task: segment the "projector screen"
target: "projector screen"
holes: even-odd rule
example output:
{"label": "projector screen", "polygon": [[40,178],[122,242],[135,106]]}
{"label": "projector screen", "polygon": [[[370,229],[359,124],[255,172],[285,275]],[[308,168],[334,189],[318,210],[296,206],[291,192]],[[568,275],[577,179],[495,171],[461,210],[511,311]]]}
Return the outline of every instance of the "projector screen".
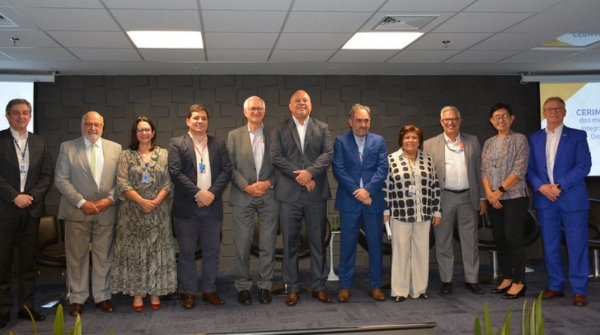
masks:
{"label": "projector screen", "polygon": [[[8,129],[9,125],[6,115],[5,108],[9,101],[13,99],[20,98],[25,99],[30,102],[33,108],[34,104],[33,98],[34,96],[34,86],[33,82],[6,82],[0,81],[0,104],[2,111],[2,117],[0,117],[0,130]],[[28,131],[33,132],[34,130],[34,120],[35,111],[32,111],[32,117],[28,127]]]}
{"label": "projector screen", "polygon": [[[540,83],[540,106],[543,106],[544,101],[551,96],[558,96],[565,100],[567,113],[564,119],[564,124],[571,128],[583,130],[587,131],[587,137],[592,159],[592,165],[591,170],[588,176],[593,177],[600,177],[600,83],[562,83],[558,84]],[[541,127],[545,129],[546,123],[542,113],[541,118]]]}

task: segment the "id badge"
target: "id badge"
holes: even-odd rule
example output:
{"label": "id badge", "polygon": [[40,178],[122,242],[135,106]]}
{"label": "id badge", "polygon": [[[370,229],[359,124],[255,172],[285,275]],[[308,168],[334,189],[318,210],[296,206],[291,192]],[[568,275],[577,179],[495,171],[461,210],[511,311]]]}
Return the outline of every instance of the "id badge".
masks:
{"label": "id badge", "polygon": [[21,163],[20,163],[19,167],[20,173],[25,174],[27,173],[28,169],[28,164],[27,164],[23,162]]}
{"label": "id badge", "polygon": [[146,171],[145,170],[142,174],[142,178],[141,183],[146,184],[150,182],[150,176],[148,172]]}
{"label": "id badge", "polygon": [[200,173],[206,173],[206,165],[202,163],[199,164],[199,169]]}
{"label": "id badge", "polygon": [[415,185],[410,185],[408,191],[408,195],[411,196],[415,196],[416,194],[416,189]]}

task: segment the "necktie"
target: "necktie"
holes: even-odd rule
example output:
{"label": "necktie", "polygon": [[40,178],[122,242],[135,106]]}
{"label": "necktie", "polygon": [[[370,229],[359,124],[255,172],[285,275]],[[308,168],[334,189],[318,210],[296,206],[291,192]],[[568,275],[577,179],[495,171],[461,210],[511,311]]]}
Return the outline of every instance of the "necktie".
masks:
{"label": "necktie", "polygon": [[91,144],[90,157],[90,166],[93,178],[95,179],[96,177],[96,152],[95,147],[96,149],[96,144]]}

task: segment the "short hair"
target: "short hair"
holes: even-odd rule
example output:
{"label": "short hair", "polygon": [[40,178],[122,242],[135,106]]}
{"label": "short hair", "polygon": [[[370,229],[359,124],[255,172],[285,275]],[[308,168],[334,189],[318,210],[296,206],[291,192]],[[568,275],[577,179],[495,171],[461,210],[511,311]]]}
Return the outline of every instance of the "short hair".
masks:
{"label": "short hair", "polygon": [[451,106],[446,106],[442,108],[440,114],[440,118],[443,118],[443,113],[445,113],[447,111],[455,111],[457,114],[459,119],[460,118],[461,118],[460,112],[457,107]]}
{"label": "short hair", "polygon": [[207,118],[210,118],[209,113],[206,107],[202,105],[198,104],[192,104],[189,109],[187,118],[189,119],[192,117],[192,113],[197,112],[203,111],[206,112]]}
{"label": "short hair", "polygon": [[156,136],[155,127],[152,121],[148,117],[144,116],[139,116],[134,122],[131,128],[130,138],[129,149],[134,150],[139,150],[139,141],[137,138],[137,127],[140,122],[147,122],[150,126],[151,130],[155,133],[151,140],[151,146],[150,151],[154,150],[156,146]]}
{"label": "short hair", "polygon": [[368,106],[359,104],[354,104],[351,109],[350,111],[349,118],[352,119],[356,111],[360,110],[364,110],[368,113],[369,117],[371,116],[370,112],[370,108]]}
{"label": "short hair", "polygon": [[21,104],[25,104],[29,107],[30,113],[32,109],[30,102],[29,102],[25,99],[13,99],[9,101],[6,107],[6,111],[5,113],[6,115],[10,114],[10,112],[13,106],[16,105]]}
{"label": "short hair", "polygon": [[266,109],[266,105],[265,101],[261,98],[257,96],[249,96],[245,101],[243,105],[243,109],[247,109],[248,107],[249,101],[253,99],[259,99],[262,103],[264,108]]}
{"label": "short hair", "polygon": [[561,98],[557,96],[552,96],[548,98],[544,101],[543,107],[544,106],[549,102],[552,101],[556,101],[560,102],[563,106],[567,106],[566,105],[565,101]]}
{"label": "short hair", "polygon": [[505,109],[508,113],[508,114],[512,116],[513,115],[511,107],[508,104],[499,102],[493,105],[490,110],[490,119],[493,115],[493,113],[501,109]]}
{"label": "short hair", "polygon": [[423,142],[423,138],[424,134],[422,130],[419,128],[413,125],[404,125],[399,132],[398,144],[402,149],[402,141],[405,135],[410,132],[415,132],[417,135],[419,139],[419,148],[422,146]]}

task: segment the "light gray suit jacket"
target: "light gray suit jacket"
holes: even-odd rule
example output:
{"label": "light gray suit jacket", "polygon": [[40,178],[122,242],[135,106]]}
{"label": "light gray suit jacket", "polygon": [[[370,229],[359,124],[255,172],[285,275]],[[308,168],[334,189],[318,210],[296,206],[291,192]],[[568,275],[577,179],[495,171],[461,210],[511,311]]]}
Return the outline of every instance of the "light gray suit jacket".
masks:
{"label": "light gray suit jacket", "polygon": [[[248,125],[245,125],[229,132],[227,142],[227,149],[232,169],[232,185],[229,201],[230,205],[239,206],[246,206],[250,204],[253,198],[251,195],[243,191],[244,187],[257,181],[257,176],[252,148],[248,131]],[[277,178],[274,167],[271,163],[270,152],[270,140],[271,128],[265,125],[263,129],[264,147],[264,155],[261,169],[258,177],[259,181],[269,180],[273,187],[266,192],[265,196],[271,199],[274,197],[274,188]]]}
{"label": "light gray suit jacket", "polygon": [[[102,142],[104,159],[104,165],[100,188],[96,184],[92,175],[86,150],[84,138],[79,138],[62,143],[55,172],[55,186],[62,195],[59,207],[58,218],[70,221],[85,221],[87,215],[76,206],[82,199],[94,201],[111,196],[116,200],[117,198],[115,194],[117,168],[119,155],[122,149],[121,145],[103,138]],[[112,225],[116,223],[117,206],[111,206],[110,208],[96,215],[100,225]]]}
{"label": "light gray suit jacket", "polygon": [[[481,174],[480,170],[481,164],[481,148],[477,137],[460,132],[460,136],[464,145],[464,152],[466,160],[469,185],[469,190],[473,207],[477,210],[479,207],[479,200],[486,198],[484,189],[481,183]],[[425,152],[433,158],[438,177],[440,188],[443,190],[445,186],[445,150],[446,146],[444,134],[443,133],[435,137],[425,141],[423,147]]]}

